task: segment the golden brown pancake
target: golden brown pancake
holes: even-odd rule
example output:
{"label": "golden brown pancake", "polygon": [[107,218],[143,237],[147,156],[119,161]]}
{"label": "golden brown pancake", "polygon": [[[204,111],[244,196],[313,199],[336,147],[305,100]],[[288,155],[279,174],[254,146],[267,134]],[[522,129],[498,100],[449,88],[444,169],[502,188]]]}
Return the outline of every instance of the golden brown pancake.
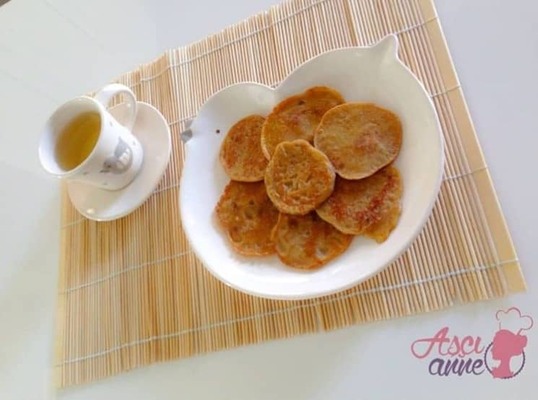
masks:
{"label": "golden brown pancake", "polygon": [[272,233],[272,238],[275,243],[276,249],[278,256],[283,263],[292,267],[303,269],[311,269],[319,267],[329,262],[345,251],[349,246],[354,236],[342,233],[329,224],[318,217],[315,212],[302,216],[285,214],[281,213],[275,226]]}
{"label": "golden brown pancake", "polygon": [[248,182],[262,181],[268,161],[263,154],[261,147],[261,131],[265,118],[258,115],[251,115],[242,119],[233,125],[225,137],[220,148],[219,159],[226,173],[232,180]]}
{"label": "golden brown pancake", "polygon": [[272,229],[276,224],[278,217],[278,212],[267,195],[263,181],[251,183],[231,181],[226,187],[216,207],[217,218],[226,232],[232,246],[238,253],[249,256],[260,256],[275,253],[275,247],[270,237]]}
{"label": "golden brown pancake", "polygon": [[366,228],[365,232],[364,232],[366,236],[374,240],[378,243],[383,243],[387,239],[398,223],[401,212],[401,206],[400,202],[396,202],[398,203],[393,203],[392,207],[388,209],[386,213],[382,215],[380,220]]}
{"label": "golden brown pancake", "polygon": [[344,233],[358,235],[364,233],[371,225],[376,224],[400,201],[402,190],[402,182],[398,171],[394,166],[389,166],[367,178],[359,180],[348,180],[341,178],[336,179],[334,190],[332,194],[316,211],[320,217],[331,224]]}
{"label": "golden brown pancake", "polygon": [[313,142],[314,131],[325,113],[332,108],[340,104],[345,103],[343,97],[336,91],[330,88],[321,86],[312,88],[301,94],[289,97],[278,104],[272,111],[267,118],[262,129],[261,143],[263,152],[268,160],[271,158],[278,144],[285,141],[290,141],[298,139],[303,139],[311,143]]}
{"label": "golden brown pancake", "polygon": [[[378,243],[382,243],[386,240],[397,225],[401,214],[401,198],[403,190],[403,185],[400,177],[398,174],[398,184],[395,189],[387,199],[383,203],[379,211],[380,219],[365,229],[364,234]],[[399,174],[398,170],[394,167],[387,167],[384,169],[393,168]]]}
{"label": "golden brown pancake", "polygon": [[266,169],[265,182],[269,197],[277,208],[283,213],[304,215],[313,210],[330,196],[333,190],[335,178],[335,174],[332,165],[326,156],[304,140],[299,140],[280,143]]}
{"label": "golden brown pancake", "polygon": [[392,112],[370,103],[346,103],[333,108],[324,115],[315,133],[314,141],[315,147],[326,154],[331,161],[338,175],[347,179],[361,179],[369,176],[393,161],[399,153],[402,141],[402,127],[399,118]]}

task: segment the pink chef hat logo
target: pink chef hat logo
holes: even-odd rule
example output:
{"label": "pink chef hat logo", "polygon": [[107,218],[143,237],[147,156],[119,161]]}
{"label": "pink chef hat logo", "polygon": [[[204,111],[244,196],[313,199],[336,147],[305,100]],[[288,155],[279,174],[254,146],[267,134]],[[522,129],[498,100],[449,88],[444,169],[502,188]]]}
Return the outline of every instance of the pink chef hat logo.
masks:
{"label": "pink chef hat logo", "polygon": [[487,348],[485,354],[485,363],[488,370],[494,378],[506,379],[512,378],[521,372],[525,363],[525,355],[524,350],[528,343],[528,339],[525,332],[531,329],[533,325],[533,319],[528,315],[522,315],[520,309],[513,307],[506,310],[499,310],[496,314],[496,318],[498,322],[498,329],[494,336],[492,343]]}

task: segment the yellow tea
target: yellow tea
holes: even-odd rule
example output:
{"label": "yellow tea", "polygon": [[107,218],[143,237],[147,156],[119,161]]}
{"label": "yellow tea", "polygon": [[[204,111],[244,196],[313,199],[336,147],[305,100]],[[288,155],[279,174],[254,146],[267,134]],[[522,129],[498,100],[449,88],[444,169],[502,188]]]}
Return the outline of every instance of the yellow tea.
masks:
{"label": "yellow tea", "polygon": [[80,114],[67,124],[63,130],[59,133],[55,150],[55,157],[60,167],[65,170],[69,170],[73,169],[82,163],[91,153],[99,137],[101,122],[99,113],[93,111]]}

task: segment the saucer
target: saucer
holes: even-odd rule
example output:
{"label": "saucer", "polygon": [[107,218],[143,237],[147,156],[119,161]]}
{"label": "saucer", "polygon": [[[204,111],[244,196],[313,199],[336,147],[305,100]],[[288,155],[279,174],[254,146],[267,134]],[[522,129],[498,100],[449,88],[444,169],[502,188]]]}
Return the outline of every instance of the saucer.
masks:
{"label": "saucer", "polygon": [[[137,116],[132,132],[141,142],[144,152],[143,162],[140,171],[132,182],[124,188],[112,191],[103,189],[76,181],[68,181],[67,186],[71,202],[78,211],[87,218],[96,221],[108,221],[120,218],[132,212],[147,200],[158,184],[168,165],[171,152],[171,140],[169,127],[167,122],[160,112],[152,106],[143,102],[138,102]],[[128,106],[124,103],[109,109],[109,113],[120,121],[124,120]]]}

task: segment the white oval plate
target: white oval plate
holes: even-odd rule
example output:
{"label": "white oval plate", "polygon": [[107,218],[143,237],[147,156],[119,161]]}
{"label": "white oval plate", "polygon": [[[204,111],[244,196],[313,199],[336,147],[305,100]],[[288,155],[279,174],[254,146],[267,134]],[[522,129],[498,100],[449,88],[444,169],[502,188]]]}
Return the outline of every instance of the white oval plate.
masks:
{"label": "white oval plate", "polygon": [[[212,274],[230,286],[249,294],[276,299],[302,299],[326,295],[351,287],[379,272],[394,260],[411,244],[427,220],[439,191],[443,168],[443,144],[440,126],[431,100],[418,80],[397,57],[398,42],[395,36],[388,36],[371,48],[348,48],[331,51],[318,56],[305,63],[293,72],[275,89],[255,83],[243,83],[230,86],[213,95],[201,108],[191,127],[192,137],[185,146],[187,152],[181,180],[179,200],[184,230],[196,254]],[[279,101],[319,84],[339,90],[347,101],[373,102],[398,114],[403,124],[403,145],[395,164],[401,170],[404,186],[401,217],[398,226],[383,244],[358,236],[345,253],[320,269],[312,271],[295,270],[282,264],[276,256],[257,258],[242,257],[232,250],[215,220],[214,208],[229,179],[219,164],[218,155],[223,136],[236,121],[250,114],[267,115]]]}

